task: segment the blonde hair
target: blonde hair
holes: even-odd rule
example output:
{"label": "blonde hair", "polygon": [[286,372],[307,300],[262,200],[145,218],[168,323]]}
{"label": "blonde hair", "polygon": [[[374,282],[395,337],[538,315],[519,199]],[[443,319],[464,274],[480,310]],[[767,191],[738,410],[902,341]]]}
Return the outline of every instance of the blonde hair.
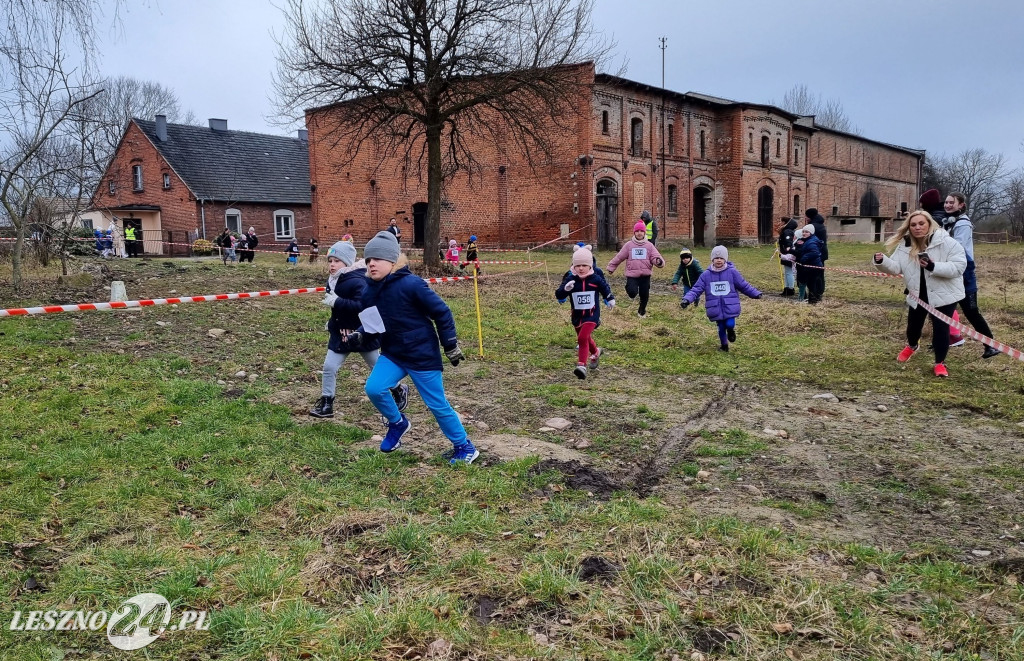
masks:
{"label": "blonde hair", "polygon": [[[888,239],[885,243],[886,248],[893,249],[910,234],[910,254],[911,259],[915,259],[918,253],[926,249],[930,241],[932,236],[936,230],[941,230],[941,227],[935,219],[927,211],[921,210],[915,210],[909,214],[893,236]],[[917,216],[922,216],[928,219],[929,225],[929,231],[926,236],[919,239],[914,237],[910,233],[910,228],[911,220]]]}

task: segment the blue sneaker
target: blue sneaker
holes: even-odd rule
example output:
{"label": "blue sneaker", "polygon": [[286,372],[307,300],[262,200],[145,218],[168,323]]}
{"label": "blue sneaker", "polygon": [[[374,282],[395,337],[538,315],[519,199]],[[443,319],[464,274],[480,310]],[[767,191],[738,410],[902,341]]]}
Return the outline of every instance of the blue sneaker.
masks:
{"label": "blue sneaker", "polygon": [[403,414],[398,422],[388,424],[387,432],[380,445],[380,451],[387,453],[398,449],[401,445],[401,439],[411,428],[411,424],[406,416]]}
{"label": "blue sneaker", "polygon": [[471,464],[480,454],[471,441],[468,439],[462,444],[454,447],[449,463],[453,466],[458,463]]}
{"label": "blue sneaker", "polygon": [[406,409],[409,401],[409,387],[404,384],[400,384],[390,390],[390,391],[400,413]]}

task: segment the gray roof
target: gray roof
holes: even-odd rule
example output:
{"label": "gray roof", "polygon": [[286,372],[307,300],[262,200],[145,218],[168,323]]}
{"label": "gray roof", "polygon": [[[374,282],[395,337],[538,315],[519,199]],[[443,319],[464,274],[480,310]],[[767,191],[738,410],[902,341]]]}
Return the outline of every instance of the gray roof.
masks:
{"label": "gray roof", "polygon": [[157,138],[155,121],[132,119],[138,125],[198,199],[235,202],[311,204],[308,142],[297,138],[228,130],[220,131],[200,126],[167,123],[167,140],[162,142]]}

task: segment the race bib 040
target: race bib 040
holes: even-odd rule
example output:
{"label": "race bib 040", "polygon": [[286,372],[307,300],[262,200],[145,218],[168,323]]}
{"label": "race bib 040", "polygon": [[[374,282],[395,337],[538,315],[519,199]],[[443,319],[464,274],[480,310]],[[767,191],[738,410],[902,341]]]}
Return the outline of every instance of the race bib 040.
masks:
{"label": "race bib 040", "polygon": [[728,281],[713,281],[710,286],[710,293],[715,296],[727,296],[731,291],[731,283]]}
{"label": "race bib 040", "polygon": [[577,310],[586,310],[593,309],[596,304],[596,299],[597,293],[593,291],[587,292],[572,292],[571,295],[573,308]]}

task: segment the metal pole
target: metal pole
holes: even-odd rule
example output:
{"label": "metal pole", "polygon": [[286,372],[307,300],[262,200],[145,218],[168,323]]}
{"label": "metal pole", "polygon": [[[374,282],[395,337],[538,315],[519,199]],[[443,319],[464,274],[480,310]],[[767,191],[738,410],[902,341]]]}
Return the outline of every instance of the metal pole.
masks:
{"label": "metal pole", "polygon": [[666,124],[665,95],[665,54],[667,37],[660,37],[660,47],[662,54],[661,108],[662,112],[662,122],[661,126],[662,140],[661,160],[662,180],[662,223],[661,232],[664,237],[667,237],[667,219],[668,215],[667,206],[667,191],[666,184],[667,180],[665,167],[666,157],[666,134],[667,128]]}

